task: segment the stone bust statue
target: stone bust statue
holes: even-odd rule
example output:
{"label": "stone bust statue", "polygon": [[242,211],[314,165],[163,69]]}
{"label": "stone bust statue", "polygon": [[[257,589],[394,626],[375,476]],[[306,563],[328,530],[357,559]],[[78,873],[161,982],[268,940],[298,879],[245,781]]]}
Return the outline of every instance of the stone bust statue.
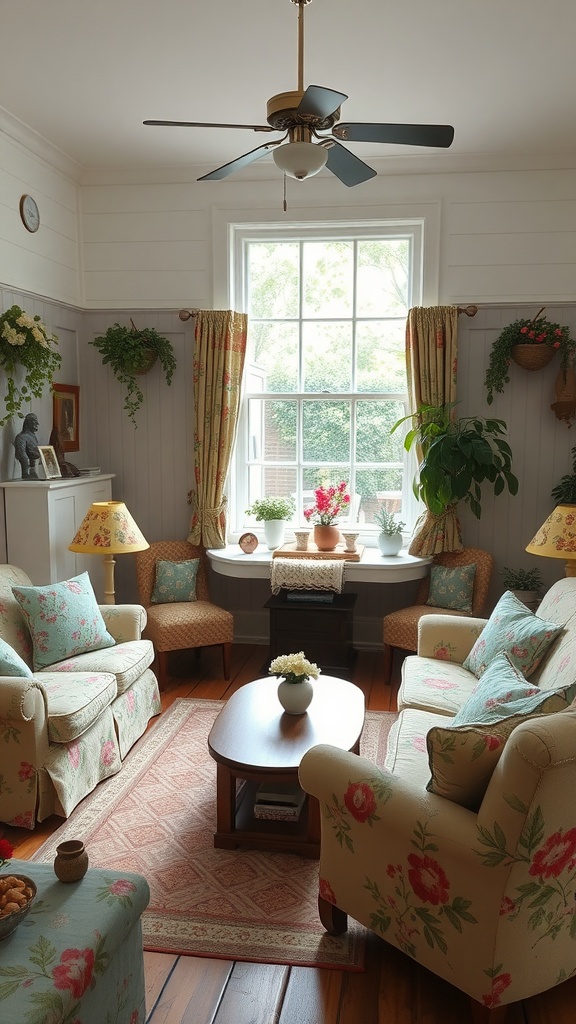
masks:
{"label": "stone bust statue", "polygon": [[22,430],[14,439],[15,455],[21,467],[22,473],[22,479],[37,480],[36,465],[40,457],[37,438],[39,423],[37,415],[30,413],[24,418]]}

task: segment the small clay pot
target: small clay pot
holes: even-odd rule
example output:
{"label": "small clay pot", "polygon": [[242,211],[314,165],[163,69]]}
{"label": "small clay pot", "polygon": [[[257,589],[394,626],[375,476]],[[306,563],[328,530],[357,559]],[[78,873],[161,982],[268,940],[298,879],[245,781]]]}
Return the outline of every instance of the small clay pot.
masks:
{"label": "small clay pot", "polygon": [[83,843],[79,840],[71,840],[61,843],[57,848],[54,863],[54,870],[57,877],[61,882],[72,882],[77,881],[84,877],[88,868],[89,859]]}

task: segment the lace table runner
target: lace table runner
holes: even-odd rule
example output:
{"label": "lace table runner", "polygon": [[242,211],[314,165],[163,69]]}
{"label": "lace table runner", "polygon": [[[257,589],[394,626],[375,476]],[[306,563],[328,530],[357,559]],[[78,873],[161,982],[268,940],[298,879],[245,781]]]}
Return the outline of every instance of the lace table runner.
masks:
{"label": "lace table runner", "polygon": [[282,588],[290,590],[310,590],[333,591],[341,594],[344,578],[345,560],[320,560],[287,558],[276,557],[272,559],[271,568],[271,588],[273,594],[278,594]]}

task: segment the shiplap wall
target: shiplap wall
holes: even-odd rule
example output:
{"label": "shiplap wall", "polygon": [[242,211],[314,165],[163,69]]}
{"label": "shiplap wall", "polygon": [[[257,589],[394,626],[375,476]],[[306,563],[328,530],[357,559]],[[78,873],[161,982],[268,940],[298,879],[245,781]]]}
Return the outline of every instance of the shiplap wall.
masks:
{"label": "shiplap wall", "polygon": [[[461,318],[459,376],[460,414],[496,415],[506,420],[521,492],[515,499],[505,494],[495,500],[485,490],[481,523],[462,510],[464,541],[491,549],[496,561],[491,600],[501,592],[500,568],[540,564],[548,584],[563,574],[562,563],[529,557],[523,549],[551,508],[550,489],[571,466],[572,432],[550,412],[558,361],[536,375],[513,366],[511,383],[490,408],[482,384],[490,347],[501,327],[520,316],[532,316],[544,302],[551,318],[576,329],[576,175],[573,169],[391,174],[383,162],[378,177],[352,191],[324,174],[304,183],[288,182],[288,214],[281,212],[281,179],[274,168],[254,167],[254,175],[216,183],[196,183],[194,173],[160,173],[153,181],[149,172],[85,173],[81,186],[70,173],[0,136],[0,248],[3,309],[15,301],[39,314],[60,335],[64,361],[61,382],[81,384],[81,450],[71,460],[114,472],[113,495],[124,500],[149,540],[186,536],[189,517],[187,493],[192,485],[192,373],[193,321],[183,324],[176,313],[181,306],[222,307],[228,304],[226,223],[244,219],[289,222],[400,217],[429,211],[435,228],[427,233],[427,260],[435,290],[424,301],[480,305],[475,320]],[[122,390],[89,341],[114,321],[127,322],[129,317],[167,333],[174,345],[179,366],[171,389],[166,388],[158,365],[142,382],[146,400],[135,432],[122,409]],[[269,592],[265,581],[245,582],[216,577],[214,596],[236,612],[241,634],[258,637],[267,631],[262,606]],[[379,642],[381,613],[412,599],[413,585],[402,587],[361,587],[356,619],[361,642]],[[30,236],[19,222],[18,200],[24,190],[41,197],[42,228]],[[132,560],[118,558],[116,572],[120,600],[136,596]],[[12,425],[2,430],[0,457],[3,475],[10,475]],[[40,413],[42,440],[47,440],[51,424],[51,402],[46,396],[33,410]]]}

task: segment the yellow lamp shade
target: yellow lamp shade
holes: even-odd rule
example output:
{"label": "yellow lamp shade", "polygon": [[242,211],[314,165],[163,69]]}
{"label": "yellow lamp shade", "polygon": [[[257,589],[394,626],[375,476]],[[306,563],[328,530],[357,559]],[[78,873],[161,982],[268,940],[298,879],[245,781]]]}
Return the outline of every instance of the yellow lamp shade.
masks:
{"label": "yellow lamp shade", "polygon": [[547,557],[564,559],[566,563],[565,569],[567,577],[576,575],[576,504],[566,504],[557,506],[542,525],[530,543],[526,546],[526,552]]}
{"label": "yellow lamp shade", "polygon": [[72,542],[69,546],[69,550],[86,554],[114,554],[134,552],[147,549],[150,545],[145,539],[123,502],[119,501],[94,502],[86,514]]}
{"label": "yellow lamp shade", "polygon": [[114,555],[145,550],[150,546],[142,534],[123,502],[118,501],[92,502],[68,550],[85,554],[102,554],[104,558],[104,599],[107,604],[115,604],[114,573]]}

